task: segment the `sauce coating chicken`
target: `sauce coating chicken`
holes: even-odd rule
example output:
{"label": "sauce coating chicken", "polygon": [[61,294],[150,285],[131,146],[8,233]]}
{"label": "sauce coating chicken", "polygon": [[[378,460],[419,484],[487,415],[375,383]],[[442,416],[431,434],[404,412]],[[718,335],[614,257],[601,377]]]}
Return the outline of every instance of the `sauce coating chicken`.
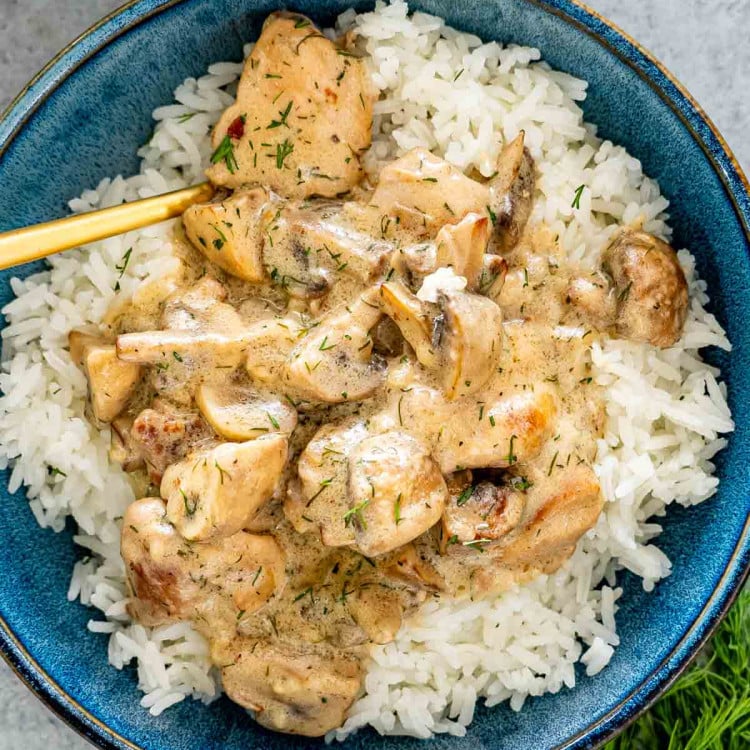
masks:
{"label": "sauce coating chicken", "polygon": [[667,347],[680,337],[689,301],[684,275],[670,245],[633,228],[621,228],[593,273],[568,264],[552,233],[531,221],[537,171],[522,134],[500,152],[496,174],[488,181],[473,179],[422,148],[411,150],[364,183],[359,158],[370,142],[372,103],[362,62],[323,36],[303,15],[279,13],[270,16],[242,74],[237,99],[216,125],[210,178],[225,189],[211,202],[189,208],[174,241],[180,269],[112,309],[101,331],[71,332],[71,355],[87,376],[93,418],[112,427],[112,457],[131,473],[140,498],[124,514],[121,542],[134,618],[148,627],[185,619],[207,638],[226,693],[269,728],[314,737],[340,726],[362,687],[369,644],[393,641],[404,618],[429,597],[482,597],[559,568],[600,515],[603,500],[593,465],[604,419],[603,396],[592,375],[591,346],[609,333]]}

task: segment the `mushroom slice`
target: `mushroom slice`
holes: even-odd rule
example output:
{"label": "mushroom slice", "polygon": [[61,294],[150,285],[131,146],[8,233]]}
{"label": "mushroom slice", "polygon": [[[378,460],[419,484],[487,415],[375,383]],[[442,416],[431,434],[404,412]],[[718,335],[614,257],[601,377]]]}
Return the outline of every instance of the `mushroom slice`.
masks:
{"label": "mushroom slice", "polygon": [[145,626],[156,626],[175,621],[195,619],[197,625],[205,620],[203,615],[210,615],[213,622],[234,629],[240,616],[257,610],[285,586],[284,554],[273,537],[239,532],[229,537],[197,545],[185,541],[167,518],[165,503],[160,498],[146,498],[132,503],[127,509],[123,520],[121,550],[126,570],[128,588],[132,596],[128,609],[132,616]]}
{"label": "mushroom slice", "polygon": [[291,405],[276,398],[264,397],[253,389],[236,385],[213,386],[204,384],[198,387],[195,398],[197,405],[205,418],[217,433],[228,440],[237,441],[247,441],[268,433],[280,432],[289,435],[297,425],[297,412]]}
{"label": "mushroom slice", "polygon": [[245,336],[248,344],[247,349],[246,368],[251,378],[255,381],[263,383],[276,383],[285,364],[289,354],[308,330],[297,316],[289,316],[282,318],[274,318],[259,321],[251,325],[246,329]]}
{"label": "mushroom slice", "polygon": [[249,639],[243,643],[231,643],[231,664],[222,669],[222,684],[229,698],[242,706],[254,711],[256,720],[265,727],[287,733],[313,737],[321,736],[343,724],[347,711],[359,693],[363,674],[361,660],[339,649],[335,652],[320,651],[306,644],[296,646]]}
{"label": "mushroom slice", "polygon": [[214,330],[225,332],[240,333],[244,327],[242,319],[231,305],[225,303],[227,295],[224,285],[211,276],[205,276],[187,289],[179,288],[165,300],[161,317],[161,327],[165,329],[198,332]]}
{"label": "mushroom slice", "polygon": [[[491,300],[483,296],[450,289],[453,280],[461,278],[453,275],[434,288],[428,276],[418,295],[414,295],[400,282],[387,282],[381,286],[381,303],[384,311],[399,327],[404,337],[414,349],[420,364],[438,371],[446,396],[451,399],[480,390],[496,370],[501,354],[502,330],[502,314],[500,308]],[[437,304],[431,304],[423,299],[437,299]],[[429,295],[423,292],[430,285]]]}
{"label": "mushroom slice", "polygon": [[245,443],[224,443],[214,448],[196,453],[180,463],[171,465],[164,474],[161,484],[161,496],[167,500],[168,517],[185,539],[202,541],[235,533],[251,520],[261,505],[270,499],[278,484],[287,459],[287,437],[278,434],[263,436]]}
{"label": "mushroom slice", "polygon": [[190,206],[182,216],[187,236],[193,245],[211,261],[230,274],[246,281],[257,283],[262,282],[266,277],[263,261],[263,241],[260,229],[260,211],[269,199],[268,192],[261,188],[240,190],[225,199]]}
{"label": "mushroom slice", "polygon": [[319,530],[324,545],[331,546],[350,545],[354,543],[354,528],[345,522],[345,516],[349,508],[347,497],[348,465],[348,456],[358,443],[368,435],[367,429],[361,420],[353,418],[340,423],[324,425],[315,434],[300,455],[297,466],[299,483],[291,483],[284,505],[285,515],[299,533]]}
{"label": "mushroom slice", "polygon": [[438,359],[432,341],[434,321],[438,312],[435,306],[424,303],[419,299],[400,281],[383,283],[380,290],[380,300],[383,312],[395,322],[404,337],[414,350],[420,363],[427,367],[436,367]]}
{"label": "mushroom slice", "polygon": [[666,243],[647,233],[626,229],[618,233],[604,253],[602,263],[604,270],[612,275],[615,286],[617,307],[616,330],[619,335],[632,340],[648,342],[662,348],[672,346],[681,337],[688,310],[688,291],[687,282],[674,249]]}
{"label": "mushroom slice", "polygon": [[379,305],[371,301],[373,294],[365,293],[357,301],[347,308],[336,310],[324,317],[318,326],[311,329],[290,354],[281,375],[284,385],[305,398],[326,403],[338,403],[361,400],[372,395],[384,382],[385,363],[379,356],[373,354],[373,341],[371,333],[382,315]]}
{"label": "mushroom slice", "polygon": [[112,462],[119,463],[125,472],[132,472],[144,466],[144,457],[132,437],[132,428],[134,421],[130,416],[119,416],[111,422],[111,431],[109,457]]}
{"label": "mushroom slice", "polygon": [[247,184],[265,185],[286,197],[337,196],[355,186],[363,176],[359,157],[371,144],[373,95],[364,62],[353,55],[347,54],[320,32],[309,19],[290,13],[273,13],[266,19],[260,36],[246,62],[240,79],[236,102],[225,111],[214,128],[212,139],[215,150],[207,173],[212,182],[235,189]]}
{"label": "mushroom slice", "polygon": [[459,223],[446,225],[439,231],[435,240],[436,250],[436,267],[451,267],[456,274],[466,278],[469,290],[476,291],[480,282],[483,268],[483,261],[491,231],[489,220],[487,216],[469,212]]}
{"label": "mushroom slice", "polygon": [[87,379],[89,396],[94,417],[100,422],[111,422],[123,411],[141,379],[142,369],[139,364],[126,362],[118,358],[115,345],[106,342],[101,338],[78,331],[71,331],[69,338],[71,357],[82,366]]}
{"label": "mushroom slice", "polygon": [[486,186],[469,178],[450,164],[421,147],[413,149],[381,170],[377,186],[370,200],[370,206],[377,209],[380,233],[385,237],[391,229],[408,233],[414,237],[434,237],[438,230],[446,224],[458,222],[470,212],[480,214],[486,211],[489,201],[489,190]]}
{"label": "mushroom slice", "polygon": [[498,158],[497,173],[489,183],[489,207],[492,213],[495,243],[500,253],[507,253],[516,246],[531,214],[536,179],[534,161],[529,152],[524,146],[524,132],[522,131],[515,139],[504,147]]}
{"label": "mushroom slice", "polygon": [[477,392],[482,388],[497,369],[502,351],[502,313],[495,301],[479,295],[445,291],[440,293],[437,301],[443,316],[436,327],[435,338],[440,355],[440,366],[444,391],[449,399]]}
{"label": "mushroom slice", "polygon": [[490,254],[486,254],[483,259],[482,269],[478,285],[478,292],[483,295],[491,299],[498,305],[508,269],[507,262],[501,256]]}
{"label": "mushroom slice", "polygon": [[449,482],[450,498],[442,518],[443,530],[442,538],[446,544],[451,540],[464,544],[480,540],[487,541],[496,541],[512,531],[520,522],[526,502],[524,493],[512,485],[497,486],[485,480],[473,485],[470,480]]}
{"label": "mushroom slice", "polygon": [[405,432],[396,430],[366,438],[359,443],[349,455],[348,491],[349,508],[344,517],[345,523],[353,525],[355,532],[355,542],[358,549],[367,556],[381,555],[410,542],[433,526],[441,517],[448,495],[446,485],[438,466],[433,460],[424,444]]}
{"label": "mushroom slice", "polygon": [[435,592],[443,591],[446,587],[444,580],[435,568],[419,554],[414,544],[410,543],[400,548],[387,557],[384,571],[388,576],[415,588]]}
{"label": "mushroom slice", "polygon": [[118,358],[126,363],[155,365],[159,367],[171,366],[176,361],[181,364],[188,357],[195,368],[236,367],[243,362],[249,341],[247,335],[235,335],[212,331],[202,332],[164,330],[123,334],[117,337],[116,349]]}

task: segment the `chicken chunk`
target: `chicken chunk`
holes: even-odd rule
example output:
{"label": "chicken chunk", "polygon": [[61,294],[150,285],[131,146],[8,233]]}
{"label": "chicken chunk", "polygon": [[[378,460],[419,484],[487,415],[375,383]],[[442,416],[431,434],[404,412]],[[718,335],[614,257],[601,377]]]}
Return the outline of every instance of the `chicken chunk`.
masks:
{"label": "chicken chunk", "polygon": [[645,341],[662,348],[672,346],[681,337],[688,310],[688,289],[686,279],[674,250],[671,246],[655,237],[644,232],[631,230],[624,230],[617,234],[603,255],[602,266],[613,278],[617,303],[616,330],[620,336],[636,341]]}
{"label": "chicken chunk", "polygon": [[256,720],[263,726],[279,731],[313,737],[321,736],[344,723],[347,711],[359,693],[363,674],[360,660],[343,652],[318,651],[302,644],[295,646],[260,641],[238,644],[232,653],[234,661],[222,670],[222,684],[228,696],[242,706],[254,711]]}
{"label": "chicken chunk", "polygon": [[536,179],[534,161],[528,150],[524,146],[524,135],[523,130],[518,137],[504,147],[498,158],[497,173],[489,182],[489,207],[494,226],[494,244],[500,254],[507,253],[516,246],[531,214]]}
{"label": "chicken chunk", "polygon": [[580,313],[598,329],[602,330],[614,325],[617,313],[617,303],[615,291],[609,279],[603,273],[596,273],[572,279],[566,291],[566,301],[576,307]]}
{"label": "chicken chunk", "polygon": [[[488,396],[479,404],[475,398],[464,398],[448,402],[440,390],[417,383],[410,383],[407,387],[396,389],[389,399],[389,422],[402,425],[420,435],[431,447],[431,452],[444,474],[468,468],[503,468],[527,462],[538,454],[556,426],[560,400],[551,388],[539,385],[510,395]],[[387,424],[382,419],[379,424]]]}
{"label": "chicken chunk", "polygon": [[107,343],[103,339],[73,330],[69,336],[71,356],[82,368],[87,378],[89,397],[94,417],[100,422],[111,422],[123,411],[141,379],[142,369],[139,365],[118,360],[115,345]]}
{"label": "chicken chunk", "polygon": [[211,276],[205,276],[194,284],[185,288],[179,288],[164,301],[160,324],[163,329],[194,332],[218,331],[230,334],[241,334],[244,324],[234,307],[226,303],[227,291],[224,285]]}
{"label": "chicken chunk", "polygon": [[[446,396],[450,399],[476,392],[482,388],[497,368],[502,350],[502,314],[500,308],[491,300],[483,296],[449,289],[437,290],[435,305],[423,302],[399,282],[386,282],[381,288],[381,304],[385,313],[398,325],[404,337],[415,350],[418,359],[423,366],[435,369],[441,380]],[[479,329],[483,332],[481,336],[476,335]]]}
{"label": "chicken chunk", "polygon": [[285,387],[306,399],[327,403],[340,403],[348,401],[356,401],[369,397],[384,381],[385,361],[373,352],[373,341],[371,333],[383,314],[377,304],[370,301],[376,295],[365,293],[347,309],[334,311],[322,319],[319,325],[312,329],[291,352],[281,374],[281,380]]}
{"label": "chicken chunk", "polygon": [[356,446],[349,456],[348,487],[349,509],[345,515],[345,523],[354,526],[356,547],[368,557],[384,554],[413,540],[434,525],[441,517],[448,495],[446,485],[438,466],[430,456],[426,446],[406,432],[396,430],[366,438]]}
{"label": "chicken chunk", "polygon": [[258,510],[273,494],[279,482],[287,457],[287,438],[276,433],[242,443],[224,443],[214,448],[192,454],[186,460],[168,467],[161,482],[161,496],[166,499],[169,519],[186,539],[200,541],[231,535],[242,529],[251,520]]}
{"label": "chicken chunk", "polygon": [[215,149],[208,175],[212,182],[232,188],[247,184],[264,185],[287,197],[335,196],[351,189],[362,177],[359,155],[370,146],[373,99],[363,61],[350,54],[344,54],[305,17],[284,12],[271,14],[264,24],[262,32],[247,61],[240,80],[236,103],[226,110],[215,127],[212,138]]}
{"label": "chicken chunk", "polygon": [[182,412],[157,404],[158,409],[150,408],[143,410],[132,423],[129,436],[125,441],[130,447],[132,456],[138,455],[145,461],[151,481],[158,486],[167,466],[177,462],[194,449],[211,438],[214,433],[200,415],[194,412]]}
{"label": "chicken chunk", "polygon": [[406,232],[416,239],[433,237],[444,225],[458,222],[470,213],[485,214],[489,203],[489,191],[488,187],[465,176],[456,168],[423,148],[415,148],[381,170],[377,187],[370,200],[370,206],[378,215],[377,226],[385,236],[390,232]]}
{"label": "chicken chunk", "polygon": [[486,541],[495,541],[505,536],[519,524],[526,503],[524,492],[512,484],[499,486],[487,481],[481,481],[474,485],[469,481],[450,482],[450,499],[443,515],[443,540],[465,544],[479,540]]}
{"label": "chicken chunk", "polygon": [[217,433],[228,440],[239,441],[246,441],[271,432],[291,433],[297,425],[297,411],[288,403],[276,398],[263,396],[255,390],[241,386],[223,384],[219,386],[201,385],[196,392],[196,402],[202,414]]}
{"label": "chicken chunk", "polygon": [[330,546],[350,545],[354,543],[354,531],[352,525],[346,523],[345,516],[349,509],[347,494],[348,470],[348,457],[353,449],[368,435],[364,422],[354,417],[338,424],[327,424],[319,429],[302,452],[298,461],[299,486],[290,486],[289,495],[284,504],[284,513],[299,533],[318,530],[325,545]]}
{"label": "chicken chunk", "polygon": [[245,334],[248,345],[245,366],[252,380],[261,383],[276,384],[290,353],[309,329],[298,316],[290,315],[286,317],[261,320],[247,327]]}
{"label": "chicken chunk", "polygon": [[543,572],[549,572],[557,568],[563,560],[571,555],[580,537],[596,523],[603,507],[603,500],[599,483],[593,470],[584,464],[557,469],[551,480],[538,488],[543,497],[537,502],[529,493],[529,507],[532,512],[517,528],[513,533],[505,536],[502,543],[495,551],[496,558],[507,566],[531,566]]}
{"label": "chicken chunk", "polygon": [[130,504],[123,519],[121,550],[126,569],[128,587],[132,597],[129,607],[130,614],[145,626],[156,626],[179,620],[193,620],[201,631],[216,634],[219,629],[235,632],[238,615],[258,610],[276,593],[282,591],[285,583],[284,556],[273,537],[248,534],[244,532],[213,542],[197,545],[185,541],[167,519],[165,502],[157,498],[146,498]]}
{"label": "chicken chunk", "polygon": [[133,418],[128,416],[119,416],[111,422],[111,431],[109,456],[110,460],[121,465],[124,471],[132,472],[144,466],[144,456],[132,436]]}
{"label": "chicken chunk", "polygon": [[263,240],[261,232],[260,216],[262,208],[269,200],[269,194],[262,187],[249,190],[241,190],[224,199],[190,206],[183,215],[183,221],[187,235],[193,245],[211,261],[227,272],[245,281],[256,283],[262,282],[266,277],[263,261]]}

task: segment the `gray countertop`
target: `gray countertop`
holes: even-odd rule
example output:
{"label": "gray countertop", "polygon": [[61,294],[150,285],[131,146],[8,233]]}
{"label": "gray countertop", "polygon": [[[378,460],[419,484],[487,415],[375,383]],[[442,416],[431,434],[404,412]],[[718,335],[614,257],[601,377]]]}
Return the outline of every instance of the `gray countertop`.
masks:
{"label": "gray countertop", "polygon": [[[750,48],[746,37],[750,16],[750,0],[651,0],[589,0],[589,5],[612,20],[657,56],[682,82],[701,104],[723,134],[746,171],[750,171],[750,139],[745,136],[750,129],[750,100],[743,95],[750,76]],[[52,55],[96,20],[120,5],[123,0],[0,0],[0,111],[4,108],[23,85]],[[0,750],[84,750],[90,746],[42,706],[4,664],[0,661]]]}

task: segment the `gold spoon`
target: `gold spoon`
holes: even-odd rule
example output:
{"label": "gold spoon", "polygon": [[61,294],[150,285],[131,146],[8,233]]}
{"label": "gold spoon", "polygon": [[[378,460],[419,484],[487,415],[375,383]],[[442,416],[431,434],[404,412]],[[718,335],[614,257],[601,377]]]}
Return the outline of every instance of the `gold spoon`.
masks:
{"label": "gold spoon", "polygon": [[22,264],[72,248],[161,222],[179,216],[192,204],[210,200],[214,193],[214,186],[206,182],[191,187],[148,198],[6,232],[0,234],[0,270]]}

